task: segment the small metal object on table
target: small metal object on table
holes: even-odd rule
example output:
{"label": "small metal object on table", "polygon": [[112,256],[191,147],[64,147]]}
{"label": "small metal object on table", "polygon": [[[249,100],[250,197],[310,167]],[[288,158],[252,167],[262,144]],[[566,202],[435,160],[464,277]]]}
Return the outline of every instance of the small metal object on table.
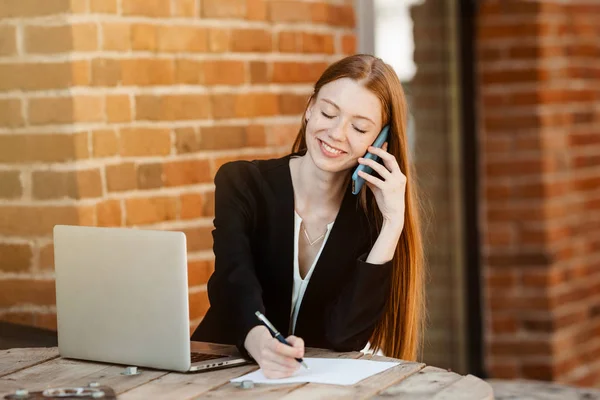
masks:
{"label": "small metal object on table", "polygon": [[490,400],[494,398],[491,386],[483,380],[471,375],[464,376],[442,369],[415,362],[409,362],[379,356],[365,355],[359,352],[340,353],[319,349],[306,349],[306,357],[357,358],[401,362],[396,366],[351,386],[343,386],[306,383],[284,384],[256,384],[252,382],[230,383],[231,379],[244,375],[257,369],[257,365],[249,365],[206,372],[184,374],[143,368],[143,374],[133,368],[125,369],[125,366],[60,358],[57,348],[18,348],[0,351],[0,399],[19,399],[16,392],[29,394],[21,399],[40,399],[44,397],[31,397],[32,393],[50,389],[69,388],[88,388],[87,392],[102,391],[121,399],[225,398],[269,398],[300,399],[323,398],[436,399],[471,400]]}

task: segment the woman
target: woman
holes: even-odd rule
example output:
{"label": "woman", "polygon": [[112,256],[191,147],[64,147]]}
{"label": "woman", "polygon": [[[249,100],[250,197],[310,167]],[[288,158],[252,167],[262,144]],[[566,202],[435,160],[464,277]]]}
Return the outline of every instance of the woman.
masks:
{"label": "woman", "polygon": [[[291,376],[301,365],[293,358],[303,356],[305,346],[357,352],[368,344],[388,356],[410,360],[415,360],[421,330],[423,297],[422,290],[423,260],[415,188],[407,153],[406,106],[402,87],[394,71],[380,59],[367,55],[354,55],[332,64],[316,83],[302,119],[302,124],[290,155],[279,159],[231,162],[222,166],[216,174],[214,237],[215,271],[207,284],[211,306],[191,340],[236,344],[242,353],[255,359],[267,377],[276,378]],[[366,182],[358,196],[351,194],[351,175],[358,163],[370,166],[376,173],[371,175],[360,173]],[[276,341],[254,315],[259,310],[285,335],[293,346],[286,346]],[[382,148],[370,147],[385,125],[390,126],[388,139]],[[379,157],[382,163],[362,158],[368,150]]]}

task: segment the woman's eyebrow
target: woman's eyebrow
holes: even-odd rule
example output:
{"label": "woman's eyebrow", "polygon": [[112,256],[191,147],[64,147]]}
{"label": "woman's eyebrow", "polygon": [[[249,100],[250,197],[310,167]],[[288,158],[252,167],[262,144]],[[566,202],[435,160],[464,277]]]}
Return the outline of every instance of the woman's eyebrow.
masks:
{"label": "woman's eyebrow", "polygon": [[[334,102],[328,99],[323,98],[321,100],[330,104],[336,108],[338,110],[340,110],[340,107]],[[361,115],[354,115],[353,117],[367,120],[373,124],[374,126],[375,124],[375,122],[369,118]]]}

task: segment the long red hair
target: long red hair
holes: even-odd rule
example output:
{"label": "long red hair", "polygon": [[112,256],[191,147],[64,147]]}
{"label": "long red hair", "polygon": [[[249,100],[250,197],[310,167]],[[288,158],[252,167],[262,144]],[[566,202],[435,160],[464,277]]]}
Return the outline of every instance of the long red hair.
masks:
{"label": "long red hair", "polygon": [[[373,92],[381,101],[384,125],[390,124],[387,151],[395,156],[403,173],[407,178],[405,204],[405,218],[403,231],[394,253],[392,279],[383,315],[378,322],[370,339],[370,347],[375,351],[381,349],[386,356],[408,360],[415,360],[421,347],[424,322],[424,260],[416,183],[413,174],[413,169],[408,157],[408,142],[406,133],[407,115],[407,107],[403,88],[394,70],[380,59],[370,55],[358,54],[337,61],[328,67],[316,83],[306,108],[316,99],[321,87],[328,83],[341,78],[351,78]],[[382,217],[373,195],[365,184],[360,192],[360,203],[368,217],[375,222],[379,233],[382,223]],[[292,147],[292,152],[299,152],[306,149],[306,130],[305,111],[302,118],[302,124]]]}

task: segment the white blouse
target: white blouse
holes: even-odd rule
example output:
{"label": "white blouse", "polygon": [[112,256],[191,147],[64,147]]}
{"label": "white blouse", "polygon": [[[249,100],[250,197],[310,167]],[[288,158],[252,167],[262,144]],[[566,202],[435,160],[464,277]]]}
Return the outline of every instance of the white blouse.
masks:
{"label": "white blouse", "polygon": [[294,270],[293,274],[294,278],[292,296],[291,321],[292,327],[291,331],[293,335],[295,331],[296,321],[301,304],[303,296],[317,262],[323,249],[331,231],[334,222],[327,224],[327,230],[321,244],[321,246],[311,266],[304,279],[301,278],[300,272],[298,254],[299,256],[299,241],[302,219],[296,211],[295,213],[294,250]]}

